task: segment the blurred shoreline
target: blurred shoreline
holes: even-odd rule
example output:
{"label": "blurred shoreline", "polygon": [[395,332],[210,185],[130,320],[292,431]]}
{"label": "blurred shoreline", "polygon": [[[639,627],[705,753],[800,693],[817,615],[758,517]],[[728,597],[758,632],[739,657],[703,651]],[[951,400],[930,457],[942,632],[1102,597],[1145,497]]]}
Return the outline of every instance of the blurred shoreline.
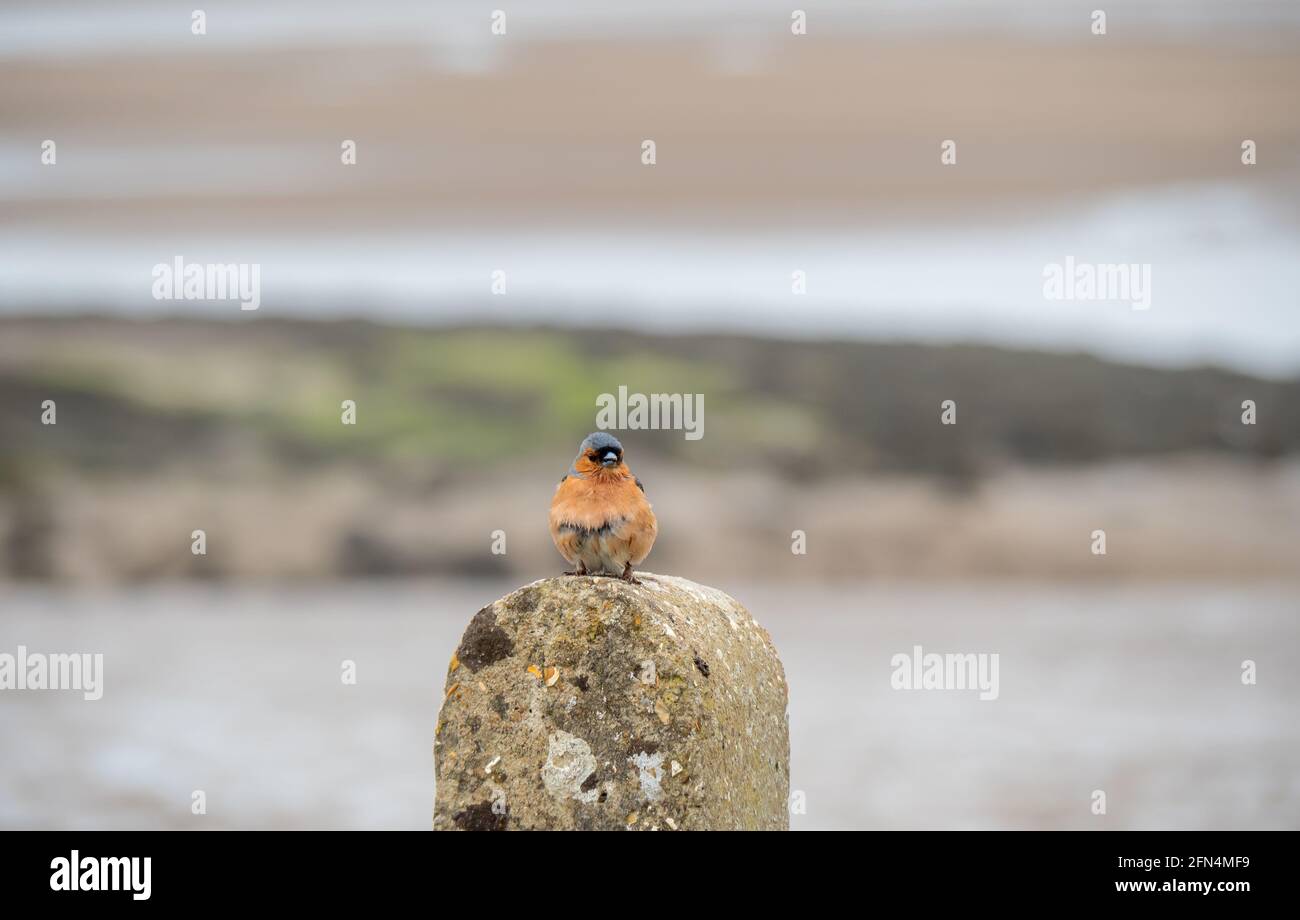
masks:
{"label": "blurred shoreline", "polygon": [[[246,323],[0,318],[0,577],[86,584],[191,578],[217,581],[447,575],[537,578],[562,566],[545,530],[545,508],[578,440],[594,427],[598,394],[616,391],[705,393],[704,438],[689,442],[676,430],[619,432],[662,522],[651,565],[701,580],[762,576],[796,580],[890,579],[1247,580],[1297,577],[1300,566],[1300,380],[1270,381],[1211,368],[1160,370],[1068,355],[984,348],[841,342],[785,342],[738,336],[659,336],[617,331],[469,327],[439,330],[374,324],[269,320]],[[1255,399],[1261,423],[1243,426],[1241,401]],[[940,425],[940,403],[959,405],[957,425]],[[38,421],[46,398],[59,406],[56,426]],[[207,533],[208,555],[191,554],[190,533]],[[1106,557],[1088,549],[1098,528],[1109,534]],[[358,425],[341,424],[340,405],[356,401]],[[807,555],[791,553],[794,531],[807,534]],[[504,554],[489,549],[497,530],[509,540]]]}
{"label": "blurred shoreline", "polygon": [[[778,336],[991,343],[1025,348],[1082,349],[1123,361],[1174,366],[1216,363],[1282,378],[1300,372],[1300,331],[1291,318],[1300,276],[1300,113],[1292,97],[1300,79],[1298,46],[1186,38],[1170,43],[1122,18],[1113,35],[1069,41],[1013,31],[977,39],[940,30],[892,35],[835,31],[774,41],[742,33],[721,47],[688,27],[671,39],[511,39],[478,71],[445,68],[415,41],[404,47],[247,46],[212,34],[202,53],[184,41],[123,56],[0,57],[0,249],[0,314],[104,312],[157,317],[166,306],[150,298],[150,268],[175,258],[262,266],[264,316],[365,317],[434,326],[473,321],[590,325],[674,331],[726,329]],[[1045,301],[1042,270],[1064,259],[1152,265],[1153,309],[1137,313],[1123,303]],[[40,163],[40,138],[58,139],[58,165]],[[640,142],[657,139],[657,165],[640,164]],[[939,165],[943,139],[957,141],[957,165]],[[357,141],[357,165],[340,164],[342,139]],[[1258,142],[1258,165],[1241,165],[1244,138]],[[791,296],[792,271],[806,272],[807,295]],[[507,297],[491,294],[496,270],[508,275]],[[193,305],[194,315],[219,316],[229,305]]]}

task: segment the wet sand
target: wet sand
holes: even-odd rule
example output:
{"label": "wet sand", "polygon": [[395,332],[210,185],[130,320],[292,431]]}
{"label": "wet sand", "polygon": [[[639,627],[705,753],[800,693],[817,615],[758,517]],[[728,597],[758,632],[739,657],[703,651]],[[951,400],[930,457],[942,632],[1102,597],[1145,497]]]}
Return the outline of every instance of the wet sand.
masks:
{"label": "wet sand", "polygon": [[[1300,730],[1293,716],[1300,687],[1300,621],[1294,587],[879,586],[759,588],[742,581],[718,584],[743,600],[772,634],[784,661],[791,690],[792,787],[804,793],[808,809],[792,819],[793,828],[1052,828],[1107,829],[1300,828]],[[0,649],[103,651],[106,693],[93,704],[69,693],[0,692],[0,828],[428,828],[432,806],[431,741],[444,665],[471,613],[513,586],[486,582],[407,582],[306,589],[157,588],[104,595],[10,588],[1,598]],[[975,693],[891,690],[890,657],[918,645],[933,652],[997,652],[1001,659],[999,699],[982,703]],[[1258,664],[1258,685],[1242,686],[1239,666],[1248,657]],[[343,658],[357,662],[358,683],[344,687],[339,678]],[[1093,790],[1107,791],[1108,814],[1094,817],[1089,807]],[[207,816],[190,814],[191,792],[207,792]]]}
{"label": "wet sand", "polygon": [[[893,35],[790,41],[740,39],[739,50],[701,35],[670,41],[520,42],[499,48],[476,73],[449,71],[420,47],[149,53],[122,57],[0,60],[0,116],[8,138],[57,137],[63,154],[55,171],[15,151],[0,181],[7,221],[62,226],[212,229],[314,226],[324,219],[340,230],[541,222],[547,227],[689,219],[691,227],[877,223],[950,214],[987,221],[1031,213],[1045,201],[1089,200],[1102,192],[1241,177],[1240,141],[1254,138],[1261,151],[1251,181],[1285,184],[1293,201],[1300,120],[1292,95],[1300,79],[1300,53],[1273,42],[1193,44]],[[649,170],[639,160],[642,139],[656,139],[659,162]],[[343,138],[358,141],[357,167],[339,165]],[[957,167],[940,167],[939,144],[957,140]]]}

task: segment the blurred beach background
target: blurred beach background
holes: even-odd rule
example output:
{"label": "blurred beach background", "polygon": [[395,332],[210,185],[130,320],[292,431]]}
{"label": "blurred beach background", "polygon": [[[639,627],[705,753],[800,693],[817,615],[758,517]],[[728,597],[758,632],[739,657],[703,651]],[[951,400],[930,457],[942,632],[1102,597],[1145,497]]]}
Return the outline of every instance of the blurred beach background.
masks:
{"label": "blurred beach background", "polygon": [[[1001,0],[806,4],[808,35],[790,34],[791,4],[705,0],[633,8],[575,0],[507,9],[507,35],[490,34],[493,3],[208,3],[206,36],[190,34],[191,4],[16,2],[0,7],[0,651],[103,652],[105,694],[0,692],[0,828],[428,828],[432,809],[432,735],[445,663],[471,614],[515,586],[562,570],[544,524],[551,493],[607,392],[704,394],[703,438],[672,430],[619,432],[660,518],[660,538],[645,568],[711,584],[736,596],[774,636],[789,678],[793,787],[807,796],[794,828],[1300,828],[1300,400],[1300,3],[1108,2],[1106,36],[1091,34],[1091,3]],[[890,690],[891,655],[924,649],[1001,654],[1001,698]],[[262,306],[154,300],[151,268],[180,256],[190,262],[260,264]],[[1044,299],[1043,267],[1065,261],[1150,264],[1152,305]],[[340,660],[357,661],[357,686],[339,683]],[[1108,791],[1108,815],[1090,814],[1094,789]],[[943,140],[957,141],[957,165],[939,165]],[[957,425],[939,425],[944,399],[957,401]],[[1258,685],[1241,684],[1242,660],[1258,662]],[[208,815],[190,814],[195,789],[208,793]],[[196,528],[207,531],[207,556],[189,552]],[[41,402],[53,399],[59,423],[41,425]],[[340,402],[351,399],[358,424],[340,425]],[[658,145],[653,169],[639,160],[645,138]],[[1257,142],[1258,164],[1241,164],[1244,139]],[[1091,553],[1093,530],[1107,531],[1107,555]],[[44,140],[57,142],[57,165],[41,165]],[[1241,424],[1243,400],[1257,403],[1258,424]],[[793,531],[807,533],[807,555],[791,553]]]}

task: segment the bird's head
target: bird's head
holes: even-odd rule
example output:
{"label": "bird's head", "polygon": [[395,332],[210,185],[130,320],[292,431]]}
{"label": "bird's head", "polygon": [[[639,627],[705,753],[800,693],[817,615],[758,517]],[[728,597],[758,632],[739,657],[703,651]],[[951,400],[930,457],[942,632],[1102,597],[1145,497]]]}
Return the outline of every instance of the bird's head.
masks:
{"label": "bird's head", "polygon": [[626,471],[623,465],[623,448],[618,439],[606,432],[596,432],[589,435],[581,444],[573,468],[582,474],[599,470],[613,470]]}

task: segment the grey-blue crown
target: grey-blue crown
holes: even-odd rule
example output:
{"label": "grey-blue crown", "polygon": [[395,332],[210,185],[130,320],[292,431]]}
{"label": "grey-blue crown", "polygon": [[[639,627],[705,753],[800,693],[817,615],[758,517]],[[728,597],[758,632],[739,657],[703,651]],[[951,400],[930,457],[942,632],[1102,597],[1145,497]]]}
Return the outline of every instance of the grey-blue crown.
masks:
{"label": "grey-blue crown", "polygon": [[611,449],[616,450],[621,453],[623,449],[621,443],[611,434],[602,431],[592,433],[585,439],[580,447],[580,452],[591,450],[601,451]]}

